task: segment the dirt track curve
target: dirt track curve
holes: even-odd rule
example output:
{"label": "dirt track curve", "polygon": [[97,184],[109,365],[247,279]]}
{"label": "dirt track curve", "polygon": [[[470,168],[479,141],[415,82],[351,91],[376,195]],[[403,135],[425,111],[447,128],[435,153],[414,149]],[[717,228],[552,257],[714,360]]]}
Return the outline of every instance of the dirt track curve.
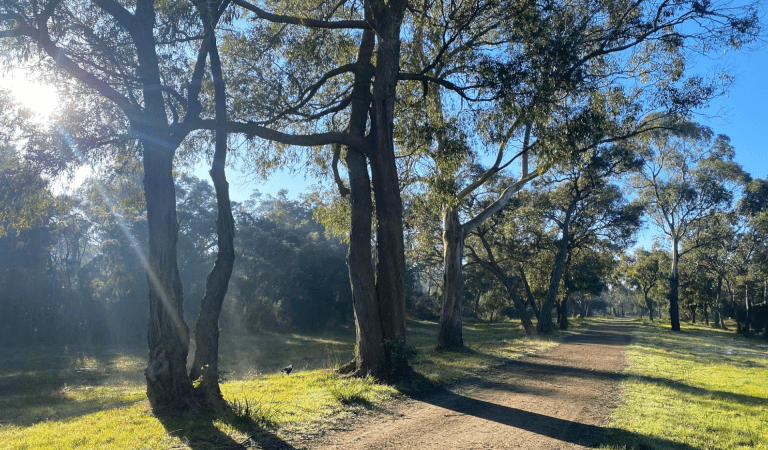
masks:
{"label": "dirt track curve", "polygon": [[315,449],[555,449],[574,449],[594,447],[601,443],[603,434],[602,425],[606,423],[619,398],[620,373],[624,366],[624,349],[630,339],[630,322],[616,320],[600,324],[568,337],[560,344],[539,354],[514,360],[489,373],[478,383],[436,393],[419,400],[406,402],[390,414],[379,416],[356,425],[352,431],[333,433],[303,448]]}

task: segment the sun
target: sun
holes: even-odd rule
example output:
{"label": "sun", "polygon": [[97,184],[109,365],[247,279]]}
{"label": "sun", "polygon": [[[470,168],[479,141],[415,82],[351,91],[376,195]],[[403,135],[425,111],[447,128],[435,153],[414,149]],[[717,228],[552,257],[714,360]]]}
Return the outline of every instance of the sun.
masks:
{"label": "sun", "polygon": [[55,86],[48,84],[39,84],[32,80],[25,72],[18,70],[0,77],[0,89],[5,89],[10,91],[19,103],[33,112],[37,120],[43,121],[47,121],[58,105],[58,94]]}

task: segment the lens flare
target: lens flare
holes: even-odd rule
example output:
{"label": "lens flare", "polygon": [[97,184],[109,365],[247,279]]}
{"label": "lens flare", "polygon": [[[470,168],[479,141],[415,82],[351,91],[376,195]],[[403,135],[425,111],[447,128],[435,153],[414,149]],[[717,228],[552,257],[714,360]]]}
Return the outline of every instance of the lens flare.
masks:
{"label": "lens flare", "polygon": [[42,84],[34,82],[28,75],[20,71],[16,71],[4,77],[0,78],[0,89],[5,89],[11,92],[17,102],[32,111],[36,119],[42,121],[47,121],[58,106],[58,94],[55,86],[48,84]]}

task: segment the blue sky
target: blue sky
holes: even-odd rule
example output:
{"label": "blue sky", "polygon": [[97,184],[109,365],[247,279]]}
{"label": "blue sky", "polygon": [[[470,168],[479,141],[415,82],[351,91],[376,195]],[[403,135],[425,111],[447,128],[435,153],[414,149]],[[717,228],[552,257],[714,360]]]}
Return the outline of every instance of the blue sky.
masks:
{"label": "blue sky", "polygon": [[736,152],[736,161],[755,178],[765,178],[768,174],[768,105],[768,48],[733,54],[722,60],[732,68],[732,73],[736,78],[727,96],[716,99],[703,113],[710,117],[696,117],[698,121],[711,127],[715,133],[721,133],[729,136]]}

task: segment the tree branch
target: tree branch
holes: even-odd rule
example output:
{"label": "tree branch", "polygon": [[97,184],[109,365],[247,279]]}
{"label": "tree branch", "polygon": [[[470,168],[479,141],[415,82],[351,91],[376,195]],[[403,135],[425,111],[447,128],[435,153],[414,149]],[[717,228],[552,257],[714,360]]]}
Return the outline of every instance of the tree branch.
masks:
{"label": "tree branch", "polygon": [[534,172],[522,178],[517,182],[505,189],[499,198],[490,205],[471,220],[462,225],[462,233],[467,234],[477,228],[482,223],[502,208],[509,200],[513,194],[519,191],[530,181],[538,177],[538,172]]}
{"label": "tree branch", "polygon": [[[250,122],[228,122],[227,129],[229,133],[239,133],[251,137],[255,136],[264,139],[288,145],[303,146],[318,146],[338,144],[354,147],[362,151],[368,151],[369,145],[365,138],[361,136],[356,136],[346,132],[331,132],[303,135],[297,135],[285,133]],[[215,129],[215,121],[210,119],[199,119],[194,122],[192,129],[197,130],[211,130]]]}
{"label": "tree branch", "polygon": [[233,3],[256,14],[260,18],[272,22],[303,26],[310,28],[339,29],[352,29],[371,30],[372,26],[364,20],[348,20],[330,21],[297,17],[270,13],[254,5],[243,0],[232,0]]}
{"label": "tree branch", "polygon": [[93,0],[94,3],[108,14],[114,18],[117,23],[128,31],[131,35],[133,37],[140,32],[136,17],[132,14],[115,0]]}
{"label": "tree branch", "polygon": [[349,196],[350,190],[344,186],[343,182],[339,174],[338,165],[341,149],[341,144],[334,144],[334,151],[332,161],[332,167],[334,178],[339,190],[340,195],[343,197]]}
{"label": "tree branch", "polygon": [[434,83],[444,87],[456,93],[466,100],[469,101],[474,101],[474,99],[466,95],[465,88],[460,87],[449,81],[439,78],[421,74],[403,73],[398,73],[398,80],[404,80],[428,82]]}

